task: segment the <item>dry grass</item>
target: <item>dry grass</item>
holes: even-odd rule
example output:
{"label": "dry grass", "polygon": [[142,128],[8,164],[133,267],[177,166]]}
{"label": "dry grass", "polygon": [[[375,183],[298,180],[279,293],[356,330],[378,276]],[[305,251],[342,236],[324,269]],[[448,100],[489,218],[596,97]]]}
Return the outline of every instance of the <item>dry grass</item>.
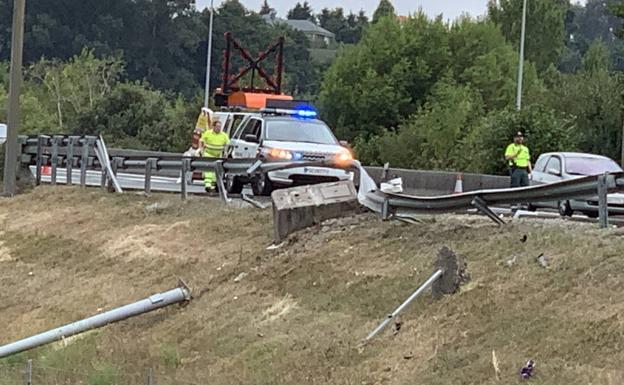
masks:
{"label": "dry grass", "polygon": [[[0,321],[3,325],[0,344],[169,289],[182,276],[194,287],[197,298],[186,308],[170,308],[112,325],[61,347],[47,347],[1,362],[17,362],[29,356],[58,368],[74,367],[97,380],[122,383],[115,373],[137,373],[150,366],[177,379],[211,384],[520,384],[517,373],[528,357],[537,360],[537,374],[533,384],[623,384],[624,302],[621,253],[624,237],[618,230],[598,231],[589,225],[520,221],[500,229],[479,217],[457,216],[424,217],[424,223],[416,226],[380,221],[369,214],[345,219],[293,235],[286,246],[270,252],[265,249],[271,242],[271,212],[225,209],[217,202],[202,198],[180,203],[178,196],[109,195],[93,190],[41,188],[12,200],[0,200]],[[395,337],[389,329],[363,349],[357,343],[430,274],[435,253],[446,244],[465,257],[473,280],[459,294],[434,302],[428,298],[418,299],[402,317],[403,327]],[[533,260],[543,252],[551,267],[546,271]],[[491,353],[495,351],[501,378],[497,380]],[[233,280],[242,272],[249,274],[238,283]],[[518,261],[510,267],[505,263],[515,255]],[[526,243],[519,242],[523,234],[529,235]]]}

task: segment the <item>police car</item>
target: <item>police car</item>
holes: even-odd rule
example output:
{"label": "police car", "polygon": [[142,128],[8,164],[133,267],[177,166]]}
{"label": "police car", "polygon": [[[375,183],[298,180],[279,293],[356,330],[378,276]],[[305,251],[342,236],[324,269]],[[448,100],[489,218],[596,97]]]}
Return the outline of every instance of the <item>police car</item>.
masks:
{"label": "police car", "polygon": [[[339,167],[342,162],[347,166],[353,158],[345,143],[338,141],[327,124],[317,118],[317,112],[308,105],[287,106],[295,108],[276,108],[274,103],[268,103],[266,108],[258,114],[246,116],[231,136],[226,153],[229,158],[242,159],[256,158],[267,161],[276,160],[335,161]],[[353,180],[355,174],[347,169],[328,167],[300,167],[266,173],[251,179],[239,176],[228,176],[225,181],[226,188],[229,193],[240,193],[246,183],[250,183],[255,195],[269,195],[274,188],[346,180]]]}

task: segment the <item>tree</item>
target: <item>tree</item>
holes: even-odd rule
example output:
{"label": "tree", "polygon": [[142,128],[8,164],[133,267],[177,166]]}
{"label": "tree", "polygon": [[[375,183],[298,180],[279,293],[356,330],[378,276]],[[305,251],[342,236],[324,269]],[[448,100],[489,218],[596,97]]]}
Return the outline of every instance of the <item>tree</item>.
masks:
{"label": "tree", "polygon": [[378,6],[374,12],[372,20],[373,23],[377,23],[381,18],[389,16],[396,16],[395,9],[390,0],[381,0]]}
{"label": "tree", "polygon": [[264,0],[264,1],[261,7],[259,14],[264,16],[265,15],[271,16],[274,19],[277,14],[276,10],[274,8],[270,7],[267,0]]}
{"label": "tree", "polygon": [[314,22],[316,21],[311,7],[307,1],[304,1],[303,4],[297,2],[294,8],[288,11],[287,18],[290,20],[308,20]]}
{"label": "tree", "polygon": [[320,26],[332,32],[336,35],[336,41],[348,44],[354,44],[360,41],[364,30],[368,24],[368,19],[362,10],[359,15],[356,15],[351,12],[345,17],[343,9],[339,7],[338,8],[331,10],[325,7],[317,17]]}
{"label": "tree", "polygon": [[609,51],[605,44],[598,40],[597,40],[592,43],[582,61],[583,70],[586,72],[593,73],[599,72],[601,71],[608,72],[610,68],[609,55]]}
{"label": "tree", "polygon": [[[560,56],[563,51],[565,42],[565,17],[569,4],[568,0],[532,0],[527,2],[527,21],[525,45],[525,54],[527,59],[535,63],[539,72],[546,70],[552,64],[556,65]],[[518,50],[521,34],[523,0],[491,0],[488,4],[488,13],[490,20],[500,27],[506,39]]]}

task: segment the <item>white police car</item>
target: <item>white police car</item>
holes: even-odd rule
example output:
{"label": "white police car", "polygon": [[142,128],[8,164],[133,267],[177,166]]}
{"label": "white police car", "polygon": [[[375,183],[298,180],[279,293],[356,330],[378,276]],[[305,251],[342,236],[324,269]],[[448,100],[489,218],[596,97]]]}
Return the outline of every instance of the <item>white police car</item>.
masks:
{"label": "white police car", "polygon": [[[295,109],[271,108],[263,109],[259,115],[247,116],[234,132],[227,150],[228,158],[256,158],[269,161],[274,160],[335,161],[339,166],[342,161],[347,166],[353,158],[350,150],[337,140],[329,127],[322,121],[316,118],[316,111],[307,106],[299,106]],[[346,180],[353,180],[354,172],[345,169],[325,167],[300,167],[266,173],[256,177],[252,180],[242,177],[229,176],[224,183],[229,193],[240,193],[245,183],[251,183],[252,189],[255,195],[269,195],[274,188]]]}

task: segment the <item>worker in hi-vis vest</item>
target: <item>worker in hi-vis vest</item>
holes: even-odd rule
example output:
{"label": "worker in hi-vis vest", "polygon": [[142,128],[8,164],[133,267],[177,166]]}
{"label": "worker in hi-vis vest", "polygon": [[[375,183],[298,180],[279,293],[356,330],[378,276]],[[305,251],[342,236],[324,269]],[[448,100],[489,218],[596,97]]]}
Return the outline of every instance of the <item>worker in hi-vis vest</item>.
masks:
{"label": "worker in hi-vis vest", "polygon": [[505,152],[505,158],[510,169],[511,184],[511,188],[528,186],[530,175],[532,172],[532,167],[530,159],[530,153],[528,147],[524,145],[524,136],[522,132],[518,132],[514,137],[514,142],[508,145]]}
{"label": "worker in hi-vis vest", "polygon": [[[229,136],[224,132],[222,132],[222,126],[219,120],[215,119],[212,123],[212,129],[208,129],[203,132],[200,141],[200,150],[203,157],[218,158],[222,157],[225,146],[229,144]],[[205,188],[207,192],[212,192],[217,191],[216,176],[215,171],[208,171],[204,173],[204,178]]]}

